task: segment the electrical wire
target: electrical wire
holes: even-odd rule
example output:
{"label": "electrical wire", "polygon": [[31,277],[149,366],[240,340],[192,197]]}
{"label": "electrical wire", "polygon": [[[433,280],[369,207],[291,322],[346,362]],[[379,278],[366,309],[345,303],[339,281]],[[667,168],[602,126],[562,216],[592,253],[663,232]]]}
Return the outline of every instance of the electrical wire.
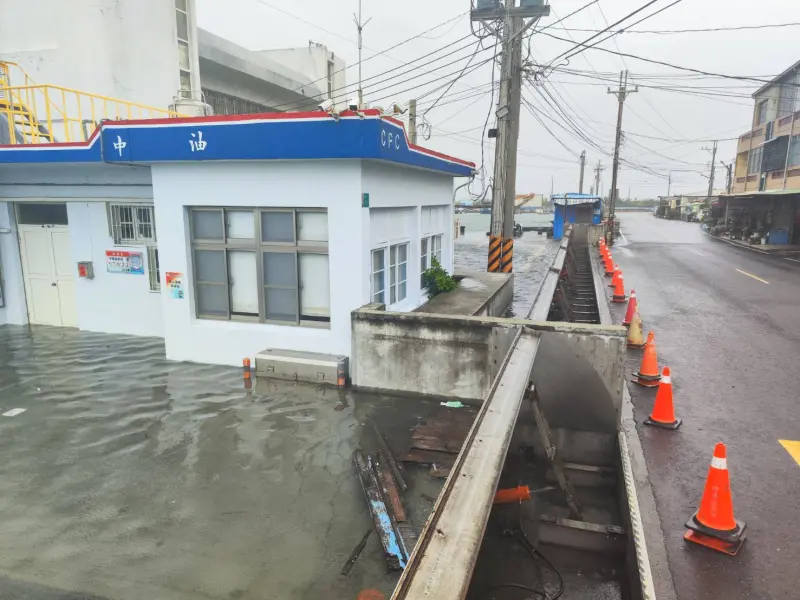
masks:
{"label": "electrical wire", "polygon": [[462,70],[452,81],[446,89],[433,104],[424,111],[423,116],[427,115],[432,110],[436,107],[439,102],[462,76],[474,59],[478,52],[482,47],[482,40],[479,40],[472,55],[467,62]]}
{"label": "electrical wire", "polygon": [[[617,30],[614,34],[674,34],[697,33],[738,31],[747,30],[754,30],[800,26],[800,22],[792,22],[790,23],[764,24],[762,25],[740,26],[692,29],[672,30],[630,30],[629,27]],[[579,29],[571,28],[571,31],[578,32],[598,32],[601,30],[593,29]],[[558,29],[567,30],[567,28],[556,28]]]}

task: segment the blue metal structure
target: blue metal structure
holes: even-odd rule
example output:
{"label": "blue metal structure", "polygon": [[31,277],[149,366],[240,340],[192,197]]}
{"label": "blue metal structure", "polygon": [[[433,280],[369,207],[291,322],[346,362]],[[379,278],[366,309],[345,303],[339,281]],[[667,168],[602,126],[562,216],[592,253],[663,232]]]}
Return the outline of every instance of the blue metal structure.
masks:
{"label": "blue metal structure", "polygon": [[581,223],[599,225],[602,219],[602,197],[593,195],[573,193],[552,195],[554,206],[553,237],[557,240],[562,239],[567,224]]}

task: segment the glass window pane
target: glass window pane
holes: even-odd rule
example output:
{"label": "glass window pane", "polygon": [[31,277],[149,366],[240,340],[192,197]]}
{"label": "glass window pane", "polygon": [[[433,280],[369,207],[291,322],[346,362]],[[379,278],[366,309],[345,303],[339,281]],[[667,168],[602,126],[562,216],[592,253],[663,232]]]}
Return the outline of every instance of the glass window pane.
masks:
{"label": "glass window pane", "polygon": [[40,225],[45,224],[64,225],[68,224],[66,204],[62,203],[44,204],[34,204],[21,202],[17,204],[18,224]]}
{"label": "glass window pane", "polygon": [[180,68],[189,71],[190,69],[190,65],[189,50],[188,43],[178,41],[179,59],[179,64]]}
{"label": "glass window pane", "polygon": [[294,233],[293,214],[290,212],[280,212],[266,211],[261,213],[262,227],[262,240],[265,242],[294,242]]}
{"label": "glass window pane", "polygon": [[399,273],[399,279],[397,279],[401,282],[405,282],[407,279],[407,263],[402,263],[398,265]]}
{"label": "glass window pane", "polygon": [[390,265],[395,265],[397,261],[397,246],[391,246],[390,249]]}
{"label": "glass window pane", "polygon": [[191,90],[191,77],[189,72],[181,70],[180,75],[180,85],[182,91],[187,91]]}
{"label": "glass window pane", "polygon": [[301,306],[301,316],[306,317],[330,317],[330,311],[329,258],[327,254],[305,254],[299,254],[301,292],[300,296]]}
{"label": "glass window pane", "polygon": [[202,211],[192,210],[192,223],[194,239],[223,240],[223,236],[222,215],[221,211]]}
{"label": "glass window pane", "polygon": [[197,305],[198,315],[203,315],[228,316],[227,304],[228,300],[228,290],[226,285],[207,285],[197,284]]}
{"label": "glass window pane", "polygon": [[406,262],[407,260],[407,252],[408,246],[407,244],[403,244],[398,247],[398,262]]}
{"label": "glass window pane", "polygon": [[398,301],[400,301],[404,300],[407,296],[407,285],[405,281],[404,281],[398,285]]}
{"label": "glass window pane", "polygon": [[195,280],[199,283],[218,283],[227,284],[225,276],[225,262],[224,252],[220,250],[194,250],[195,259],[194,263],[195,271]]}
{"label": "glass window pane", "polygon": [[255,252],[228,250],[231,309],[231,313],[258,315],[259,310],[256,256]]}
{"label": "glass window pane", "polygon": [[189,40],[188,33],[189,30],[188,25],[188,15],[184,12],[180,10],[176,11],[177,31],[177,37],[182,40]]}
{"label": "glass window pane", "polygon": [[255,222],[254,211],[249,210],[243,211],[226,211],[227,231],[227,237],[230,239],[255,239]]}
{"label": "glass window pane", "polygon": [[297,319],[297,293],[296,289],[265,288],[266,308],[266,318],[270,320],[290,321],[295,322]]}
{"label": "glass window pane", "polygon": [[397,302],[397,289],[396,285],[392,284],[390,286],[390,304],[393,304]]}
{"label": "glass window pane", "polygon": [[379,271],[384,269],[384,250],[374,250],[372,253],[372,268],[373,272]]}
{"label": "glass window pane", "polygon": [[175,4],[176,8],[181,9],[179,10],[187,11],[187,0],[176,0]]}
{"label": "glass window pane", "polygon": [[265,252],[263,256],[264,284],[270,286],[288,286],[297,287],[297,282],[296,255],[292,253]]}
{"label": "glass window pane", "polygon": [[297,212],[298,226],[298,240],[302,241],[317,242],[328,242],[328,215],[324,212]]}

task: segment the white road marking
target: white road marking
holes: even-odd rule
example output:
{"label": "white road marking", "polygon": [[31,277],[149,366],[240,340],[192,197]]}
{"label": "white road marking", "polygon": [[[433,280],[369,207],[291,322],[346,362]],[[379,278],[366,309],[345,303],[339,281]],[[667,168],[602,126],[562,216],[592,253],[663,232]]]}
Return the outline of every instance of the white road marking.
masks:
{"label": "white road marking", "polygon": [[738,272],[752,278],[765,284],[769,284],[771,283],[767,281],[747,272],[743,271],[739,269],[734,269]]}
{"label": "white road marking", "polygon": [[620,236],[626,245],[628,242],[628,241],[626,237],[625,237],[623,232],[620,229]]}
{"label": "white road marking", "polygon": [[796,262],[800,263],[800,260],[790,258],[786,257],[784,258],[789,261]]}
{"label": "white road marking", "polygon": [[694,254],[698,254],[700,256],[705,256],[704,254],[696,250],[689,248],[690,251],[696,253]]}
{"label": "white road marking", "polygon": [[25,412],[26,410],[27,409],[19,408],[15,408],[3,413],[3,415],[1,416],[8,417],[13,417]]}

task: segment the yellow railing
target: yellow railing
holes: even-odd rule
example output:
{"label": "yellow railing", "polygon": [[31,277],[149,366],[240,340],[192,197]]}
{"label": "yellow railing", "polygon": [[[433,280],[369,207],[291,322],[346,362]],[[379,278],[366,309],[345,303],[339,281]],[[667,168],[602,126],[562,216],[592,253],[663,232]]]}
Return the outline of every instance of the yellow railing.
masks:
{"label": "yellow railing", "polygon": [[[10,142],[14,144],[25,143],[46,143],[87,141],[102,120],[165,118],[185,116],[177,112],[59,86],[36,84],[16,63],[0,62],[0,114],[6,117]],[[11,85],[13,70],[14,78],[24,82],[20,85]]]}

